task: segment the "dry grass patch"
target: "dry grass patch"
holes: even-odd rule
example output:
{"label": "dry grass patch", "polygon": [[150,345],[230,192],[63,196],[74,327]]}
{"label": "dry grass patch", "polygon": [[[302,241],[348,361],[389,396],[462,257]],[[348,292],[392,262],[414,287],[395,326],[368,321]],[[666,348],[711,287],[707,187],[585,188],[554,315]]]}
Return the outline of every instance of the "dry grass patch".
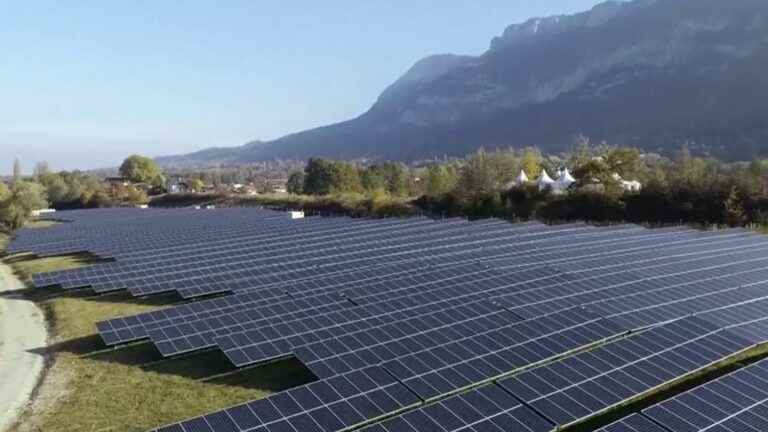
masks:
{"label": "dry grass patch", "polygon": [[24,226],[24,228],[33,229],[43,229],[50,228],[54,226],[58,225],[62,222],[53,221],[49,220],[33,220],[28,222]]}

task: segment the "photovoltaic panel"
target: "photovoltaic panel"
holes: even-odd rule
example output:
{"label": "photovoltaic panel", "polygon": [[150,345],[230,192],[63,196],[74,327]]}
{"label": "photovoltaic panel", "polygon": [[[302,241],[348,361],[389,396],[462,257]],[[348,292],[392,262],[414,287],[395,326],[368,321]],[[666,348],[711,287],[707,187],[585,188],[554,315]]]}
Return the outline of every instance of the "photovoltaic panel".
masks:
{"label": "photovoltaic panel", "polygon": [[187,432],[238,432],[242,431],[263,432],[331,432],[344,430],[365,422],[418,405],[420,401],[415,395],[380,368],[372,367],[313,383],[275,394],[267,398],[253,401],[224,410],[157,429],[156,432],[180,431]]}
{"label": "photovoltaic panel", "polygon": [[[375,432],[402,430],[546,430],[591,416],[768,338],[768,263],[766,238],[738,230],[699,232],[682,228],[651,230],[631,225],[596,227],[580,223],[558,226],[465,220],[312,218],[294,221],[277,212],[250,209],[196,210],[119,210],[64,212],[58,216],[71,222],[38,232],[21,230],[10,249],[28,250],[45,255],[87,250],[116,260],[81,269],[34,275],[35,283],[72,287],[89,286],[98,293],[122,289],[139,296],[171,291],[188,298],[226,292],[235,294],[98,324],[104,340],[112,345],[148,337],[168,356],[202,348],[221,347],[236,364],[243,366],[294,354],[323,380],[266,399],[171,425],[158,430],[192,432],[353,430],[364,426]],[[760,429],[751,410],[710,427],[714,432]],[[607,427],[649,430],[656,423],[642,413]],[[691,414],[684,421],[699,424],[702,420]]]}
{"label": "photovoltaic panel", "polygon": [[501,388],[493,385],[477,389],[401,415],[363,429],[364,432],[479,432],[502,431],[527,432],[549,432],[553,426],[529,408],[521,404]]}
{"label": "photovoltaic panel", "polygon": [[502,386],[558,426],[564,426],[592,416],[651,390],[702,369],[753,346],[750,342],[695,317],[691,317],[663,325],[649,330],[520,374],[500,381]]}
{"label": "photovoltaic panel", "polygon": [[[217,321],[209,316],[201,316],[197,318],[199,312],[190,310],[184,305],[177,308],[181,311],[175,314],[176,310],[168,310],[169,318],[163,320],[155,319],[156,315],[166,314],[164,311],[153,312],[144,316],[138,316],[128,321],[124,319],[117,319],[107,323],[101,324],[99,328],[105,341],[109,343],[120,343],[148,336],[143,323],[146,322],[148,328],[163,328],[162,321],[168,322],[168,325],[181,324],[189,324],[196,320],[207,320],[200,325],[211,331],[210,322]],[[536,316],[537,314],[550,312],[570,307],[592,298],[577,298],[572,294],[560,301],[556,299],[545,304],[533,298],[531,307],[537,311],[529,316]],[[628,281],[636,280],[639,276],[629,272],[621,272],[612,276],[602,276],[606,281],[615,284],[621,282],[623,278]],[[256,300],[266,300],[272,296],[263,297],[265,292],[261,291],[258,296],[254,291],[244,295],[247,299],[240,304],[244,307]],[[308,288],[302,287],[296,289],[293,285],[290,292],[295,293],[291,298],[313,291]],[[348,296],[355,296],[355,292],[360,292],[359,287],[353,290],[349,288],[343,293]],[[209,307],[208,303],[202,302],[196,309],[208,306],[208,312],[217,312],[215,307]],[[194,333],[202,331],[196,328],[184,336],[200,339]],[[600,291],[608,288],[601,286],[600,279],[595,279],[592,285],[600,287]],[[556,282],[551,280],[549,284],[542,285],[542,289],[552,290],[552,283]],[[319,278],[320,282],[324,279],[331,280],[342,278],[338,276],[330,276],[325,278]],[[191,315],[195,319],[185,319],[179,315]],[[232,321],[226,316],[221,319],[227,322]],[[660,253],[657,248],[653,255],[657,257]],[[594,296],[594,290],[584,294]],[[362,270],[359,272],[371,272],[375,269]],[[535,292],[531,291],[525,293],[526,297]],[[303,281],[297,281],[292,285],[305,283]],[[399,268],[410,268],[406,265],[400,265]],[[356,301],[360,302],[360,295],[356,296]],[[233,300],[239,300],[239,296],[233,296]],[[257,311],[253,311],[256,316],[261,316]],[[231,310],[219,312],[229,314]],[[354,278],[349,282],[354,283]],[[517,308],[523,311],[525,314],[525,310]],[[219,300],[210,302],[214,303]],[[209,339],[206,344],[210,343]]]}
{"label": "photovoltaic panel", "polygon": [[768,359],[759,362],[707,383],[646,409],[642,413],[645,417],[662,426],[667,430],[673,432],[693,432],[700,431],[723,432],[758,432],[768,430]]}
{"label": "photovoltaic panel", "polygon": [[[433,348],[418,350],[382,364],[381,365],[425,400],[481,382],[500,377],[514,371],[567,353],[624,333],[625,329],[619,328],[609,321],[580,310],[574,310],[523,322],[493,331],[448,342]],[[307,365],[316,371],[315,363],[310,361]],[[303,350],[298,355],[301,359]]]}
{"label": "photovoltaic panel", "polygon": [[[175,329],[171,329],[173,336],[169,337],[168,335],[157,333],[153,339],[158,343],[170,344],[177,343],[172,340],[177,338],[183,349],[189,349],[200,346],[193,343],[191,345],[183,338],[188,338],[192,336],[196,337],[198,335],[182,334],[178,333]],[[182,352],[184,351],[179,351],[174,348],[169,350],[168,348],[164,348],[163,352],[169,355],[173,355],[173,354]],[[232,343],[229,340],[223,343],[228,347],[234,347],[241,348],[243,347],[238,345],[238,342]],[[239,330],[242,326],[248,324],[242,323],[238,323],[233,326]],[[210,345],[210,339],[205,341],[206,346]],[[489,296],[492,292],[489,288],[487,292]],[[257,359],[253,359],[253,361],[258,361],[262,359],[258,358]],[[243,336],[239,335],[237,336],[240,337],[244,340]],[[540,314],[548,311],[543,311],[538,314]],[[689,269],[690,273],[691,272],[695,271]],[[661,301],[664,299],[660,299],[656,301]],[[271,352],[275,350],[270,349]],[[532,316],[538,315],[537,313]],[[247,346],[251,346],[248,343]],[[297,346],[296,344],[291,346]],[[289,354],[284,352],[283,354]]]}
{"label": "photovoltaic panel", "polygon": [[[147,337],[143,327],[145,322],[151,328],[157,328],[162,326],[161,321],[167,321],[171,324],[178,316],[187,314],[196,316],[198,311],[191,311],[183,304],[177,308],[179,312],[168,310],[171,317],[167,319],[163,317],[156,319],[156,315],[164,315],[165,311],[160,311],[138,316],[134,322],[129,323],[122,319],[116,319],[104,324],[103,331],[111,334],[103,334],[105,340],[109,343],[120,343],[129,341],[134,338]],[[294,298],[316,292],[316,288],[311,285],[324,281],[343,281],[343,285],[350,285],[354,284],[356,274],[362,274],[391,271],[395,273],[416,273],[423,271],[417,267],[418,263],[404,263],[383,267],[357,270],[353,273],[347,273],[343,275],[331,275],[323,277],[269,285],[279,291],[285,290],[285,294],[289,294]],[[244,301],[238,303],[244,304],[256,300],[265,300],[272,297],[264,289],[257,294],[253,291],[242,294]],[[480,255],[468,255],[457,256],[454,265],[462,265],[462,261],[474,261],[492,257],[484,257]],[[210,306],[209,311],[217,309],[216,301],[202,302],[198,308]],[[452,268],[451,257],[444,262],[436,262],[431,267],[443,266],[447,268]],[[342,288],[342,282],[336,282],[339,288]],[[233,300],[239,300],[240,296],[233,296]],[[184,319],[179,319],[178,322],[191,321]],[[352,285],[353,289],[361,285]],[[117,336],[118,331],[124,336]],[[326,289],[334,289],[326,285]]]}

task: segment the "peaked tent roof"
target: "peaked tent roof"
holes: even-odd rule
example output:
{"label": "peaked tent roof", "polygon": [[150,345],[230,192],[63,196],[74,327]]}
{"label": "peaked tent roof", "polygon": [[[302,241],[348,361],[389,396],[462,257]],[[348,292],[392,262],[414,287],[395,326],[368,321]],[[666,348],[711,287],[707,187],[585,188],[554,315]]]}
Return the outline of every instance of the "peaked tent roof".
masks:
{"label": "peaked tent roof", "polygon": [[576,182],[575,178],[571,175],[568,169],[569,168],[565,168],[560,176],[557,181],[559,183],[569,185],[575,182]]}
{"label": "peaked tent roof", "polygon": [[539,185],[550,185],[556,182],[548,175],[548,174],[545,169],[544,169],[539,177],[538,181],[537,181]]}

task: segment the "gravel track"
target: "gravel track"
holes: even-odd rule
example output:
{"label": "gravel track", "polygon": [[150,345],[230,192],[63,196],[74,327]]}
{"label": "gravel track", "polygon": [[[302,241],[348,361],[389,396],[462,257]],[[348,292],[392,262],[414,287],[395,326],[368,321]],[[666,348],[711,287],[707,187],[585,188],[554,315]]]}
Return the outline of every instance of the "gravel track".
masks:
{"label": "gravel track", "polygon": [[44,356],[39,354],[46,345],[47,333],[44,315],[36,304],[13,292],[25,288],[24,284],[15,276],[9,266],[0,261],[0,431],[5,431],[14,424],[29,401],[33,392],[40,380],[44,365]]}

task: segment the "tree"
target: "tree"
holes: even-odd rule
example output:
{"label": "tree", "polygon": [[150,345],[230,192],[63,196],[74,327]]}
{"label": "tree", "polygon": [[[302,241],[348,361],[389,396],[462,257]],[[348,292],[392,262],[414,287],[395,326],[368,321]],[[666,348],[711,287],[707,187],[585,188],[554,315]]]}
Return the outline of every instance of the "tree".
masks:
{"label": "tree", "polygon": [[410,190],[409,184],[410,176],[406,168],[401,164],[397,163],[387,162],[388,163],[374,165],[370,166],[361,173],[361,180],[364,189],[370,193],[380,191],[384,191],[393,196],[404,196],[409,194]]}
{"label": "tree", "polygon": [[497,150],[493,153],[489,153],[488,156],[495,172],[498,177],[498,181],[499,185],[504,186],[510,183],[515,179],[519,172],[519,168],[517,159],[513,149],[506,150]]}
{"label": "tree", "polygon": [[95,194],[92,200],[92,205],[99,207],[103,206],[105,204],[113,203],[133,205],[141,205],[149,203],[149,198],[144,191],[131,185],[125,186],[120,185],[112,190],[111,199],[107,199],[101,196],[101,192],[99,191]]}
{"label": "tree", "polygon": [[332,193],[362,192],[362,185],[358,168],[346,162],[338,161],[329,161],[322,159],[309,159],[305,171],[303,192],[308,194],[317,195],[326,195]]}
{"label": "tree", "polygon": [[7,231],[15,230],[22,227],[31,216],[33,211],[49,207],[43,186],[37,183],[22,181],[16,181],[9,191],[0,193],[3,198],[0,202],[0,227]]}
{"label": "tree", "polygon": [[454,166],[435,164],[428,166],[425,181],[425,192],[427,196],[436,197],[442,196],[450,192],[456,187],[458,181],[458,177]]}
{"label": "tree", "polygon": [[616,173],[626,180],[636,179],[641,173],[644,167],[639,151],[635,148],[621,147],[609,150],[604,157],[605,164],[612,173]]}
{"label": "tree", "polygon": [[618,180],[614,177],[614,173],[604,160],[598,159],[592,159],[577,168],[574,173],[579,188],[593,188],[597,187],[603,191],[614,195],[619,193],[623,190]]}
{"label": "tree", "polygon": [[190,181],[190,189],[194,192],[198,193],[202,192],[205,186],[205,185],[202,179],[198,178],[195,178]]}
{"label": "tree", "polygon": [[727,198],[723,203],[724,211],[724,219],[727,224],[731,226],[743,226],[745,223],[747,218],[746,212],[743,205],[743,201],[736,187],[732,187]]}
{"label": "tree", "polygon": [[405,166],[401,164],[388,162],[382,165],[380,170],[385,181],[388,192],[394,196],[405,196],[409,194],[409,174]]}
{"label": "tree", "polygon": [[366,192],[370,194],[375,194],[381,192],[387,192],[387,183],[378,166],[374,165],[366,168],[361,174],[361,183]]}
{"label": "tree", "polygon": [[346,162],[340,161],[336,161],[331,164],[330,191],[332,193],[358,193],[362,192],[362,185],[358,169],[354,166]]}
{"label": "tree", "polygon": [[120,174],[125,178],[134,183],[146,183],[156,187],[161,187],[166,183],[161,169],[154,160],[140,155],[132,155],[123,162],[119,170]]}
{"label": "tree", "polygon": [[540,152],[536,149],[529,147],[524,150],[521,159],[521,167],[525,172],[527,174],[528,178],[532,180],[538,178],[541,172],[542,168],[542,157]]}
{"label": "tree", "polygon": [[476,196],[494,193],[500,189],[499,177],[491,157],[482,147],[470,157],[461,168],[461,171],[456,190],[465,196]]}
{"label": "tree", "polygon": [[304,191],[304,186],[305,176],[304,172],[296,171],[291,173],[286,184],[286,188],[289,194],[302,194]]}
{"label": "tree", "polygon": [[56,207],[61,204],[65,203],[72,200],[72,196],[70,192],[70,188],[62,175],[52,174],[38,176],[38,180],[45,189],[49,200]]}
{"label": "tree", "polygon": [[303,190],[305,194],[318,195],[327,195],[331,189],[331,179],[333,175],[333,167],[331,162],[321,159],[310,158],[305,169],[305,177]]}

